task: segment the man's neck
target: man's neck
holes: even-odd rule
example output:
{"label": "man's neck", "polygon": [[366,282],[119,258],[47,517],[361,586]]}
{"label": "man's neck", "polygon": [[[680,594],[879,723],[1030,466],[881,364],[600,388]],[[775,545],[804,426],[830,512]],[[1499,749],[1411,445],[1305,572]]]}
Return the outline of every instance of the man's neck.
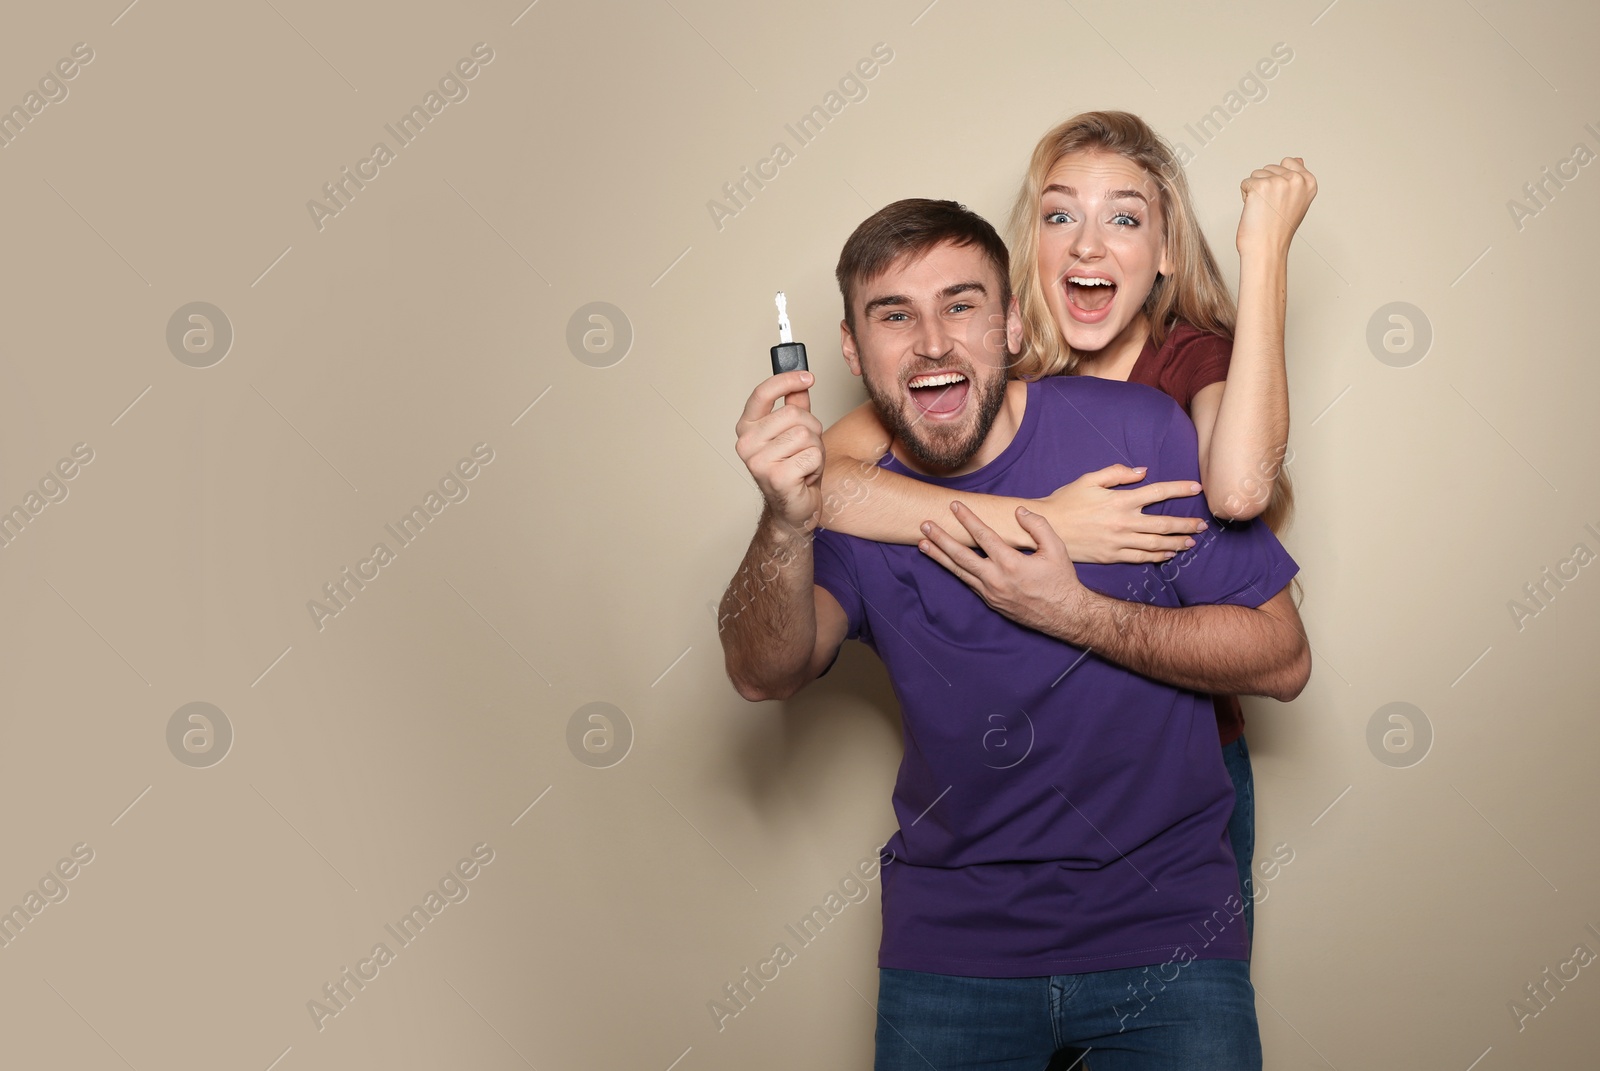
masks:
{"label": "man's neck", "polygon": [[920,474],[941,478],[962,476],[979,470],[1001,455],[1013,441],[1019,429],[1027,402],[1028,382],[1012,379],[1007,381],[1004,400],[987,435],[973,456],[960,466],[949,468],[930,468],[911,458],[898,439],[893,442],[891,448],[895,457],[908,468]]}

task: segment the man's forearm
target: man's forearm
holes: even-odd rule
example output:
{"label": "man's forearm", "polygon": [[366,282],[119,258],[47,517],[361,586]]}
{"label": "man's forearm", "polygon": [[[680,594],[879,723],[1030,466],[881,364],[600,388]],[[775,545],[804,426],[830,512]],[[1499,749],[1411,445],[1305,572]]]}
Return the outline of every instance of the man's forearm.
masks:
{"label": "man's forearm", "polygon": [[1163,607],[1111,598],[1086,589],[1080,602],[1050,634],[1075,645],[1092,649],[1100,656],[1150,678],[1190,690],[1225,695],[1246,694],[1261,695],[1288,701],[1300,692],[1307,676],[1309,652],[1304,636],[1273,615],[1256,608],[1227,605]]}
{"label": "man's forearm", "polygon": [[719,605],[719,636],[724,649],[727,672],[741,696],[751,700],[786,697],[807,682],[817,634],[815,599],[813,592],[812,532],[800,532],[786,525],[764,507],[758,527],[740,567]]}

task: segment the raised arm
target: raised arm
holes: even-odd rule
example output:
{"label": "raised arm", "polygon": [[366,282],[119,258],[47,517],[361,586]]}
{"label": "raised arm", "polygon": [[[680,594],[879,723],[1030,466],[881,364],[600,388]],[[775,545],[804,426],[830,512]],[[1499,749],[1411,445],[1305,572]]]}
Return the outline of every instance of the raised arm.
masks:
{"label": "raised arm", "polygon": [[1284,350],[1288,256],[1291,241],[1316,192],[1316,180],[1299,158],[1285,158],[1282,163],[1255,170],[1240,186],[1244,202],[1237,238],[1240,261],[1239,307],[1227,382],[1209,385],[1195,394],[1190,413],[1198,433],[1202,481],[1211,513],[1221,519],[1246,520],[1260,515],[1267,507],[1285,455],[1289,426],[1288,392]]}
{"label": "raised arm", "polygon": [[[1013,548],[1035,550],[1032,536],[1016,521],[1016,508],[1021,505],[1049,516],[1075,562],[1164,562],[1193,542],[1189,535],[1200,530],[1192,520],[1139,512],[1147,505],[1174,496],[1198,493],[1187,481],[1154,484],[1118,493],[1108,489],[1143,479],[1145,469],[1114,465],[1083,475],[1043,500],[962,492],[960,498]],[[853,409],[822,434],[826,446],[821,527],[881,542],[914,545],[921,539],[920,525],[928,519],[946,517],[954,494],[948,489],[878,467],[877,462],[888,449],[890,435],[869,401]],[[951,534],[969,546],[977,545],[964,527]]]}
{"label": "raised arm", "polygon": [[[736,426],[737,450],[763,493],[764,504],[757,530],[719,608],[719,638],[724,649],[727,672],[740,695],[751,701],[787,697],[821,673],[839,650],[847,630],[846,616],[832,595],[813,585],[812,542],[821,502],[820,484],[823,456],[820,422],[809,411],[810,372],[789,372],[764,380],[752,393]],[[787,404],[773,409],[781,397]]]}

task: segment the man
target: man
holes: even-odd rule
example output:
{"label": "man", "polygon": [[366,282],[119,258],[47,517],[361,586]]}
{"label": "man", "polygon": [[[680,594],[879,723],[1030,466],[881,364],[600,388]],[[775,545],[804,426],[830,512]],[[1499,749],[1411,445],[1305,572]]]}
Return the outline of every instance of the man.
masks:
{"label": "man", "polygon": [[897,201],[865,221],[845,244],[837,272],[845,305],[843,355],[895,437],[880,465],[952,489],[952,511],[984,553],[973,552],[930,521],[920,547],[879,544],[815,528],[821,505],[822,425],[809,411],[810,372],[776,375],[755,388],[737,425],[738,450],[765,497],[760,523],[720,614],[727,669],[739,694],[753,701],[787,697],[830,668],[845,638],[860,638],[882,657],[901,704],[906,750],[892,800],[900,822],[884,872],[877,1068],[1042,1067],[1070,1048],[1091,1051],[1093,1069],[1239,1069],[1261,1065],[1237,872],[1225,832],[1233,793],[1219,753],[1209,693],[1295,697],[1310,675],[1309,649],[1286,587],[1298,567],[1260,523],[1219,527],[1199,497],[1166,499],[1150,508],[1207,520],[1195,547],[1160,565],[1075,565],[1042,517],[1018,510],[1039,550],[1016,552],[958,503],[961,490],[1038,497],[1090,470],[1140,459],[1149,481],[1197,479],[1195,430],[1174,401],[1150,387],[1090,377],[1007,380],[1008,360],[1022,340],[1003,243],[988,224],[952,201]]}

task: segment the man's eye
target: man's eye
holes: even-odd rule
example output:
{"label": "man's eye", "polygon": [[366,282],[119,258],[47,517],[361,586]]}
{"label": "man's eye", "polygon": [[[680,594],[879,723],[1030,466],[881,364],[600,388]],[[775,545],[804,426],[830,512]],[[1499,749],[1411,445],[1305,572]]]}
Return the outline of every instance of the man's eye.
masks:
{"label": "man's eye", "polygon": [[884,316],[885,321],[894,321],[905,318],[907,314],[900,312],[890,312]]}
{"label": "man's eye", "polygon": [[966,303],[957,303],[951,307],[950,311],[954,313],[967,311],[975,307]]}

